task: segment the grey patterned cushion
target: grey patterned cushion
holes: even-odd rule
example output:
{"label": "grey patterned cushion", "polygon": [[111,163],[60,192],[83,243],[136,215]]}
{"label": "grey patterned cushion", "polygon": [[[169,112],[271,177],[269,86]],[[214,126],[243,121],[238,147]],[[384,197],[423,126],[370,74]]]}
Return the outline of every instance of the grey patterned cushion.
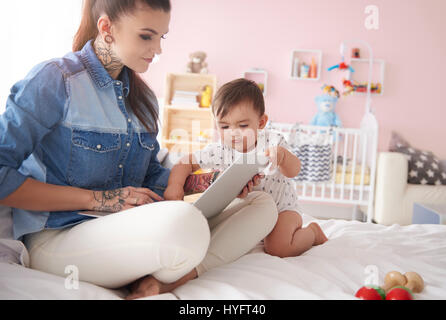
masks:
{"label": "grey patterned cushion", "polygon": [[444,168],[442,161],[436,158],[432,152],[421,150],[411,147],[409,143],[396,133],[392,131],[392,136],[389,151],[396,152],[405,154],[408,160],[408,165],[409,169],[408,174],[408,183],[412,184],[435,185],[446,185],[446,168]]}

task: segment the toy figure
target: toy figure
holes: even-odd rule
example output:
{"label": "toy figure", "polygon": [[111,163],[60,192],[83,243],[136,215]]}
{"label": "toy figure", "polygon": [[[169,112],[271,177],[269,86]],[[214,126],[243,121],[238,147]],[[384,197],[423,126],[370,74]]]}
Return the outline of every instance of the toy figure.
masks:
{"label": "toy figure", "polygon": [[355,72],[353,68],[345,63],[346,62],[342,61],[340,63],[329,68],[328,67],[328,71],[331,71],[337,68],[340,68],[338,69],[342,70],[348,69],[348,71],[353,72]]}
{"label": "toy figure", "polygon": [[330,86],[323,86],[324,94],[316,97],[315,101],[318,107],[318,112],[313,118],[309,124],[317,126],[342,127],[342,124],[338,116],[335,112],[335,107],[340,95],[338,91],[334,87]]}
{"label": "toy figure", "polygon": [[200,106],[203,108],[208,108],[211,106],[212,102],[212,89],[209,85],[205,86],[203,93],[202,94]]}
{"label": "toy figure", "polygon": [[[343,44],[342,43],[340,51],[341,53],[341,61],[340,63],[329,68],[328,67],[328,71],[331,71],[338,68],[338,69],[343,70],[347,70],[351,73],[355,72],[355,71],[351,66],[346,64],[345,61],[345,45]],[[350,80],[349,78],[348,80]]]}

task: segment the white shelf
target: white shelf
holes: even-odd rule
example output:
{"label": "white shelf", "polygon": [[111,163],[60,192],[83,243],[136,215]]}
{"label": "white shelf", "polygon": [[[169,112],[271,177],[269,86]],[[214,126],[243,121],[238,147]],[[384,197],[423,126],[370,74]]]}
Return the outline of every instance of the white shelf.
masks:
{"label": "white shelf", "polygon": [[[290,78],[294,80],[315,81],[319,81],[321,76],[322,64],[322,51],[314,49],[297,49],[292,51],[291,56],[291,63]],[[316,77],[310,78],[311,77],[305,78],[300,76],[301,72],[300,68],[302,63],[306,63],[307,65],[311,65],[311,59],[314,57],[316,60],[317,73]]]}
{"label": "white shelf", "polygon": [[[381,92],[379,93],[373,93],[372,91],[372,95],[377,96],[382,96],[384,92],[384,85],[385,65],[385,61],[381,59],[374,59],[372,64],[379,64],[380,75],[379,82],[381,85]],[[360,58],[351,58],[351,62],[350,63],[354,70],[355,69],[354,64],[360,63],[364,63],[368,66],[370,59]],[[355,76],[356,72],[354,72],[353,74],[352,72],[351,82],[355,81],[361,83],[367,83],[367,80],[361,80],[355,79]],[[358,92],[356,91],[352,93],[355,95],[365,95],[368,93],[366,92]],[[377,82],[372,79],[372,83]]]}
{"label": "white shelf", "polygon": [[[267,92],[268,74],[266,70],[259,68],[251,68],[243,73],[243,78],[244,78],[255,81],[257,83],[262,83],[264,87],[263,90],[263,95],[266,96]],[[258,74],[263,75],[263,78],[262,82],[256,80],[257,76],[254,77],[254,79],[250,79],[249,74]]]}

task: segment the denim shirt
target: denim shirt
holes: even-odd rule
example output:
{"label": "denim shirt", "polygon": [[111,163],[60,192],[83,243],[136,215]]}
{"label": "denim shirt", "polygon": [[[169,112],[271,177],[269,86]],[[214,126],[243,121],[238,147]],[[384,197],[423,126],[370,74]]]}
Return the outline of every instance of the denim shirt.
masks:
{"label": "denim shirt", "polygon": [[[129,186],[149,188],[162,197],[171,171],[162,167],[156,157],[160,148],[156,139],[157,133],[149,133],[126,104],[129,93],[129,80],[128,71],[125,66],[118,80],[112,79],[94,52],[91,40],[80,51],[70,53],[61,58],[53,59],[42,63],[33,68],[25,79],[15,84],[7,101],[6,111],[0,117],[0,199],[4,199],[20,187],[28,177],[53,185],[69,186],[98,191],[112,190]],[[66,212],[33,212],[13,208],[13,231],[15,239],[20,239],[24,235],[40,231],[47,228],[53,229],[66,228],[93,218],[77,214],[80,211]],[[156,97],[149,97],[154,105],[158,108]]]}

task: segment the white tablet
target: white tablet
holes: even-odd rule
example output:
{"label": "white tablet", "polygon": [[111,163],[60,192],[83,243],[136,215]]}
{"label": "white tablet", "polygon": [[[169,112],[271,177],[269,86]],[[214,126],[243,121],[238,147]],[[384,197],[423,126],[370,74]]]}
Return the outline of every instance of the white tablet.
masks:
{"label": "white tablet", "polygon": [[194,202],[194,206],[201,210],[203,214],[206,218],[211,218],[220,213],[240,194],[243,189],[253,177],[268,167],[269,162],[269,158],[264,156],[253,153],[249,154],[241,154],[239,158],[217,178],[215,182],[202,194],[198,200]]}

